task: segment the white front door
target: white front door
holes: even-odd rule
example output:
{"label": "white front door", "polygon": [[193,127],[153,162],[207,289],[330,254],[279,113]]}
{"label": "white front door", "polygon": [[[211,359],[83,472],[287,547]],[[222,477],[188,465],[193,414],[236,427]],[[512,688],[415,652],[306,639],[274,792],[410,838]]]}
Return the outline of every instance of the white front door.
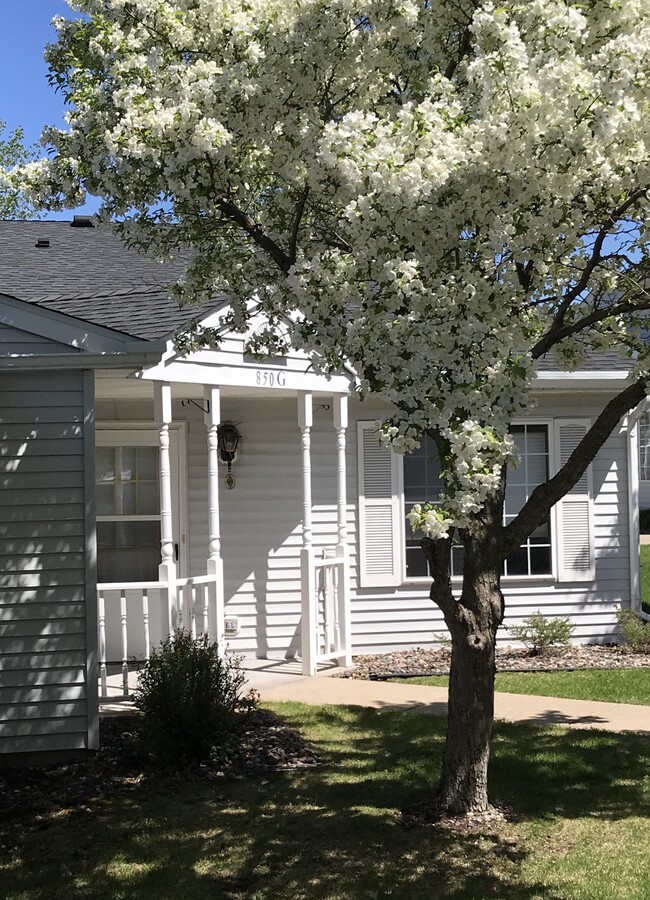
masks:
{"label": "white front door", "polygon": [[[161,558],[158,432],[153,427],[100,426],[96,429],[96,506],[98,561],[98,582],[103,583],[111,582],[156,581]],[[184,512],[181,508],[182,482],[180,476],[184,433],[173,425],[170,429],[170,443],[172,472],[173,532],[179,577],[183,577],[187,570]]]}

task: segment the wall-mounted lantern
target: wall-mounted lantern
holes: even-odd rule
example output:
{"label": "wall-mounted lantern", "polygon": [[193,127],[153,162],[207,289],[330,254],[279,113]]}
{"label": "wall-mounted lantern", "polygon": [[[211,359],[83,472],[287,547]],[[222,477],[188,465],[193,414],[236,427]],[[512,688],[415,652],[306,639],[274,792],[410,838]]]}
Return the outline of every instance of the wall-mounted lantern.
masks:
{"label": "wall-mounted lantern", "polygon": [[226,487],[231,490],[235,485],[235,478],[231,470],[232,464],[238,457],[238,450],[241,440],[241,436],[237,428],[234,423],[224,422],[218,426],[217,437],[218,435],[218,449],[219,459],[228,466],[228,472],[225,479]]}

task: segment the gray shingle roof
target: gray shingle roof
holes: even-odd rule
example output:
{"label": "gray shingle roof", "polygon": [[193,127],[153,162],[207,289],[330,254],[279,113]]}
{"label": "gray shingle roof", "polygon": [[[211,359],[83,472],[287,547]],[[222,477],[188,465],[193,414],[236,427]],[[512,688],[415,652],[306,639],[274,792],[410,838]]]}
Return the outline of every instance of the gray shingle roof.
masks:
{"label": "gray shingle roof", "polygon": [[[73,227],[66,221],[0,221],[0,292],[134,337],[149,340],[165,337],[192,318],[219,306],[225,301],[221,298],[202,306],[180,309],[177,302],[168,292],[168,287],[182,275],[190,254],[184,254],[172,263],[162,263],[128,249],[110,229],[102,227]],[[49,242],[49,246],[36,246],[38,242]]]}

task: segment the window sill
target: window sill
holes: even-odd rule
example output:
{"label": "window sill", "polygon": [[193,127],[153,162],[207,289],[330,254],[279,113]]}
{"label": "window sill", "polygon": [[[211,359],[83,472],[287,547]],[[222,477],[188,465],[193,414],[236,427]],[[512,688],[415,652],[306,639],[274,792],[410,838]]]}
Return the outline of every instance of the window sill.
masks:
{"label": "window sill", "polygon": [[[534,583],[553,584],[559,581],[552,573],[546,575],[520,575],[502,576],[501,583],[507,586],[517,583],[529,584]],[[400,584],[403,586],[431,584],[432,579],[429,575],[425,577],[404,578]],[[462,586],[462,576],[453,576],[451,580],[453,586]]]}

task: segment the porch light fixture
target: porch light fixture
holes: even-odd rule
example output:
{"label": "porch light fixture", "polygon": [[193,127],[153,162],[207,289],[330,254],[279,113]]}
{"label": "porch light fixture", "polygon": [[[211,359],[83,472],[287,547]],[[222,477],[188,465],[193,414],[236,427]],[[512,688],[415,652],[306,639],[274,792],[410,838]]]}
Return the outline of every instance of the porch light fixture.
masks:
{"label": "porch light fixture", "polygon": [[228,489],[233,489],[235,485],[235,479],[231,470],[232,464],[235,460],[237,456],[237,452],[241,440],[241,436],[237,428],[233,423],[225,422],[218,426],[217,434],[218,440],[218,449],[219,459],[228,466],[228,472],[226,476],[225,482]]}

